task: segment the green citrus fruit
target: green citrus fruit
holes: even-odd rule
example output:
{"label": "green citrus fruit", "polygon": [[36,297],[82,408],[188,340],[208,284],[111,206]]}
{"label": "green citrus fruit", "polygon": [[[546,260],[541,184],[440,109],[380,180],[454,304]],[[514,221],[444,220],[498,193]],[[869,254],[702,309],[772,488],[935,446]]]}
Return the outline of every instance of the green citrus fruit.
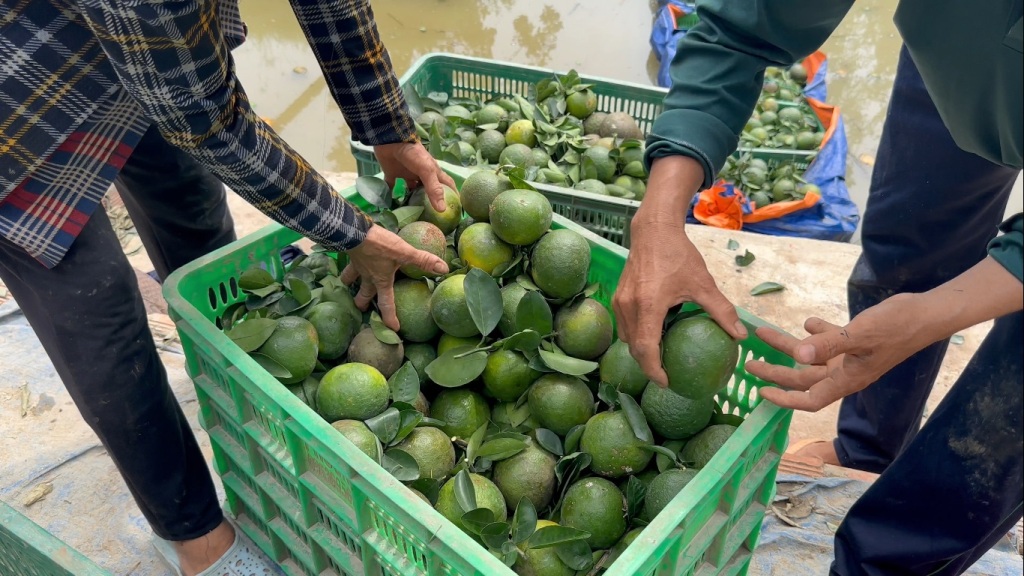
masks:
{"label": "green citrus fruit", "polygon": [[561,525],[589,532],[591,536],[587,540],[592,549],[600,550],[610,548],[626,532],[625,504],[623,495],[615,485],[605,478],[592,477],[579,480],[566,491],[561,510]]}
{"label": "green citrus fruit", "polygon": [[407,453],[417,462],[421,478],[428,478],[436,480],[441,480],[447,477],[455,465],[455,450],[449,436],[440,429],[427,426],[422,426],[416,428],[395,447]]}
{"label": "green citrus fruit", "polygon": [[536,510],[544,510],[551,501],[556,483],[555,472],[556,458],[531,440],[527,440],[525,449],[517,454],[494,464],[493,473],[493,480],[503,495],[509,510],[515,510],[523,496],[530,500]]}
{"label": "green citrus fruit", "polygon": [[478,268],[489,275],[504,271],[512,261],[515,253],[512,247],[500,238],[494,231],[491,224],[484,222],[478,222],[468,227],[462,235],[458,244],[458,251],[460,259],[466,264],[474,268]]}
{"label": "green citrus fruit", "polygon": [[511,123],[505,133],[506,144],[510,145],[517,144],[521,144],[531,148],[537,144],[535,129],[532,121],[523,119]]}
{"label": "green citrus fruit", "polygon": [[522,353],[512,350],[499,350],[490,353],[482,377],[485,389],[491,396],[500,401],[516,401],[542,373],[531,368],[527,359]]}
{"label": "green citrus fruit", "polygon": [[401,366],[404,356],[404,346],[401,342],[395,345],[382,342],[376,337],[371,328],[367,326],[360,331],[353,339],[348,351],[348,361],[365,364],[374,367],[386,378],[390,378]]}
{"label": "green citrus fruit", "polygon": [[735,431],[736,427],[724,423],[707,427],[687,442],[680,453],[680,460],[685,464],[694,468],[704,468]]}
{"label": "green citrus fruit", "polygon": [[480,334],[470,314],[465,293],[464,283],[466,276],[462,274],[457,274],[449,277],[437,285],[431,297],[430,304],[431,315],[440,329],[447,334],[461,338],[466,338]]}
{"label": "green citrus fruit", "polygon": [[437,352],[438,357],[446,352],[453,349],[466,346],[470,346],[475,347],[479,342],[479,337],[456,337],[446,333],[442,333],[438,341]]}
{"label": "green citrus fruit", "polygon": [[480,109],[476,114],[476,123],[477,127],[497,124],[497,130],[503,130],[507,128],[508,111],[496,104],[487,104]]}
{"label": "green citrus fruit", "polygon": [[570,94],[566,99],[566,109],[569,114],[580,119],[585,119],[595,112],[597,105],[597,96],[591,89],[585,89]]}
{"label": "green citrus fruit", "polygon": [[588,177],[596,178],[604,183],[610,183],[614,181],[616,169],[616,161],[610,157],[610,150],[603,146],[594,146],[587,149],[583,154],[584,164],[580,164],[586,168],[586,160],[589,159],[593,164],[595,171],[593,175],[587,174]]}
{"label": "green citrus fruit", "polygon": [[404,341],[415,342],[426,342],[431,340],[438,334],[439,330],[430,313],[429,304],[432,292],[426,282],[419,280],[401,279],[394,282],[394,300],[396,308],[396,314],[400,324],[398,332]]}
{"label": "green citrus fruit", "polygon": [[315,367],[319,350],[319,342],[317,333],[314,325],[304,318],[293,316],[286,316],[279,319],[275,330],[256,352],[264,355],[277,362],[290,373],[291,377],[277,378],[284,384],[293,384],[302,382],[312,373]]}
{"label": "green citrus fruit", "polygon": [[470,175],[465,181],[460,191],[465,212],[476,222],[488,222],[490,205],[501,192],[512,189],[512,184],[507,177],[497,174],[492,170],[478,170]]}
{"label": "green citrus fruit", "polygon": [[647,385],[641,400],[641,406],[651,428],[658,434],[667,439],[685,439],[699,432],[709,423],[715,407],[714,397],[695,400],[684,397],[652,382]]}
{"label": "green citrus fruit", "polygon": [[434,346],[428,343],[419,343],[411,342],[404,345],[404,355],[406,359],[412,363],[418,374],[421,385],[428,380],[425,370],[427,366],[438,356]]}
{"label": "green citrus fruit", "polygon": [[585,298],[559,309],[554,318],[554,327],[556,334],[556,343],[567,355],[588,360],[596,359],[603,354],[611,344],[613,335],[612,317],[606,308],[593,298]]}
{"label": "green citrus fruit", "polygon": [[580,442],[580,449],[592,456],[591,470],[597,474],[611,478],[618,478],[641,471],[650,463],[654,453],[642,447],[651,446],[651,442],[645,442],[636,437],[624,412],[620,410],[613,412],[603,412],[595,415],[588,421]]}
{"label": "green citrus fruit", "polygon": [[614,385],[622,392],[636,397],[643,393],[648,383],[648,378],[630,353],[628,344],[622,341],[615,341],[608,349],[599,361],[599,373],[601,381]]}
{"label": "green citrus fruit", "polygon": [[384,376],[376,369],[368,365],[354,362],[350,362],[336,367],[327,372],[321,380],[317,393],[317,403],[321,417],[330,422],[349,419],[356,420],[366,420],[383,412],[387,407],[390,397],[390,388]]}
{"label": "green citrus fruit", "polygon": [[541,426],[550,429],[562,437],[575,426],[585,424],[594,413],[594,399],[593,394],[587,385],[575,377],[552,373],[539,377],[531,387],[528,394],[528,401],[531,413]]}
{"label": "green citrus fruit", "polygon": [[501,153],[506,148],[505,135],[496,130],[486,130],[478,136],[477,146],[484,160],[491,164],[498,163]]}
{"label": "green citrus fruit", "polygon": [[441,428],[449,437],[456,437],[468,440],[477,429],[488,422],[490,414],[490,409],[485,399],[478,393],[464,389],[447,389],[440,392],[435,398],[431,406],[432,417],[447,423]]}
{"label": "green citrus fruit", "polygon": [[669,386],[676,393],[691,399],[704,399],[712,397],[727,384],[738,362],[739,350],[737,343],[711,318],[703,315],[685,318],[674,323],[665,333],[662,344],[662,361],[669,380]]}
{"label": "green citrus fruit", "polygon": [[657,476],[650,484],[646,493],[642,517],[649,522],[653,520],[696,475],[697,471],[693,469],[669,469]]}
{"label": "green citrus fruit", "polygon": [[[398,232],[398,236],[415,248],[426,251],[443,258],[445,249],[447,245],[445,235],[440,228],[434,224],[424,221],[416,221],[408,224]],[[437,275],[431,272],[425,271],[414,265],[404,264],[398,268],[402,273],[411,278],[418,279]]]}
{"label": "green citrus fruit", "polygon": [[599,135],[601,127],[609,114],[602,112],[594,112],[583,121],[583,133],[588,134]]}
{"label": "green citrus fruit", "polygon": [[577,294],[585,288],[590,264],[591,256],[589,243],[579,233],[566,229],[557,229],[545,234],[534,246],[531,257],[531,277],[538,287],[547,295],[557,299],[568,298]]}
{"label": "green citrus fruit", "polygon": [[447,124],[447,120],[439,113],[432,111],[427,111],[416,118],[416,123],[429,132],[432,126],[436,125],[439,131],[443,134]]}
{"label": "green citrus fruit", "polygon": [[353,321],[353,317],[344,305],[333,302],[321,302],[310,308],[305,315],[306,319],[314,326],[318,339],[318,358],[325,360],[334,360],[343,355],[349,346],[359,326]]}
{"label": "green citrus fruit", "polygon": [[[563,563],[558,556],[556,547],[548,547],[544,548],[527,548],[517,558],[511,569],[519,576],[574,576],[576,572]],[[543,520],[537,520],[535,530],[551,526],[558,526],[554,522]],[[526,548],[525,543],[519,545],[520,549]]]}
{"label": "green citrus fruit", "polygon": [[599,180],[591,178],[592,179],[585,179],[577,183],[574,187],[576,189],[595,194],[604,195],[608,195],[606,184]]}
{"label": "green citrus fruit", "polygon": [[623,139],[642,139],[645,137],[633,117],[627,113],[621,112],[617,112],[608,115],[604,120],[598,133],[603,137],[615,137]]}
{"label": "green citrus fruit", "polygon": [[525,246],[536,242],[550,227],[553,212],[549,200],[537,191],[524,189],[512,189],[500,193],[491,203],[489,215],[490,222],[497,236],[509,244]]}
{"label": "green citrus fruit", "polygon": [[517,282],[510,282],[501,288],[503,310],[502,317],[498,325],[499,330],[502,335],[507,338],[516,332],[515,326],[516,314],[519,303],[523,297],[527,293],[527,289]]}
{"label": "green citrus fruit", "polygon": [[339,420],[330,425],[338,431],[358,449],[374,461],[378,461],[378,441],[376,437],[363,422],[356,420]]}
{"label": "green citrus fruit", "polygon": [[[507,509],[502,495],[493,482],[478,474],[469,474],[473,488],[477,507],[489,509],[493,512],[495,521],[501,522],[507,519]],[[452,478],[443,485],[439,491],[435,508],[442,515],[462,530],[467,531],[460,518],[469,510],[463,510],[458,501],[455,491],[456,479]]]}
{"label": "green citrus fruit", "polygon": [[442,184],[446,208],[443,212],[436,211],[422,187],[417,189],[410,198],[409,205],[423,207],[424,211],[420,215],[419,220],[433,224],[441,230],[443,236],[450,234],[455,230],[462,218],[462,205],[459,193]]}
{"label": "green citrus fruit", "polygon": [[534,166],[534,159],[531,147],[524,144],[508,144],[499,155],[498,163],[501,165],[510,165],[528,168]]}

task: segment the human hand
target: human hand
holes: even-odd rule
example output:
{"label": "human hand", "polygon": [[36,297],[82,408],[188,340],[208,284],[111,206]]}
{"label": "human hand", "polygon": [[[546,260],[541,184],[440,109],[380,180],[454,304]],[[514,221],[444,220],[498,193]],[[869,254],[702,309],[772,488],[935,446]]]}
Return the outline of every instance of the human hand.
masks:
{"label": "human hand", "polygon": [[783,388],[761,388],[760,393],[763,398],[781,407],[814,412],[869,386],[892,368],[936,339],[923,329],[927,321],[928,312],[922,309],[920,299],[909,293],[892,297],[864,311],[843,328],[812,316],[805,323],[804,328],[811,336],[801,340],[767,327],[759,328],[756,333],[763,341],[794,358],[797,362],[808,366],[800,368],[790,368],[759,361],[748,361],[745,366],[748,372]]}
{"label": "human hand", "polygon": [[454,190],[456,186],[451,177],[444,172],[422,144],[418,143],[395,143],[375,146],[374,151],[377,161],[380,165],[389,186],[393,186],[398,177],[406,181],[410,190],[422,184],[435,210],[440,212],[446,209],[442,184]]}
{"label": "human hand", "polygon": [[393,287],[396,272],[401,265],[410,264],[439,275],[447,274],[448,267],[444,260],[428,252],[414,248],[395,234],[380,226],[374,225],[370,229],[364,241],[357,247],[347,252],[349,263],[342,272],[340,279],[344,284],[350,285],[360,278],[360,288],[354,300],[359,309],[365,311],[376,294],[382,321],[391,329],[398,330],[400,326],[396,313]]}
{"label": "human hand", "polygon": [[631,223],[631,242],[630,251],[612,303],[617,322],[619,339],[629,344],[630,351],[648,377],[662,387],[668,386],[668,379],[662,365],[660,347],[663,323],[669,308],[684,302],[696,302],[733,338],[741,339],[747,336],[746,329],[739,319],[736,309],[719,290],[700,253],[685,234],[684,223],[690,200],[703,180],[703,168],[689,157],[673,156],[658,159],[654,162],[648,182],[648,192]]}

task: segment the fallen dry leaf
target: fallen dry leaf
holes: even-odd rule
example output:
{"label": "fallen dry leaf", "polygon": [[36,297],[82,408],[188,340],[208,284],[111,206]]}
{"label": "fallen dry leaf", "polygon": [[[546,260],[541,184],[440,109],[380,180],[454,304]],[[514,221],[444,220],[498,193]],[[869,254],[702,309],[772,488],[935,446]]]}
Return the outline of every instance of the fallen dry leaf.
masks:
{"label": "fallen dry leaf", "polygon": [[51,482],[44,482],[37,485],[31,490],[27,494],[23,502],[23,504],[26,508],[31,506],[40,501],[53,491],[53,486]]}
{"label": "fallen dry leaf", "polygon": [[31,395],[27,383],[25,383],[20,387],[21,397],[21,417],[23,418],[27,416],[28,410],[30,405],[30,401]]}

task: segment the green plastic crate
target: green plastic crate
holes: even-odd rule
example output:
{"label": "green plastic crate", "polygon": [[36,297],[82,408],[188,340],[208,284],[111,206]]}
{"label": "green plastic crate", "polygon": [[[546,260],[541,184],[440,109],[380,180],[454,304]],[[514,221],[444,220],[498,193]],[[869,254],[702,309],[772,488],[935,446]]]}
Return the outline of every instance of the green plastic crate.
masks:
{"label": "green plastic crate", "polygon": [[[526,96],[535,83],[553,74],[549,69],[444,53],[433,53],[420,58],[400,79],[400,84],[423,94],[433,91],[445,92],[454,97],[490,96],[497,94],[518,94]],[[557,213],[593,232],[621,246],[629,247],[629,223],[640,202],[593,194],[550,184],[534,184],[549,200]],[[662,108],[662,102],[667,92],[664,88],[583,75],[582,81],[591,85],[598,98],[598,112],[627,112],[633,116],[644,133],[649,132]],[[749,153],[773,166],[791,159],[798,169],[805,170],[814,158],[816,151],[784,150],[769,148],[743,148],[735,154]],[[360,176],[375,175],[381,170],[371,147],[352,139],[351,149]],[[439,164],[448,172],[466,169],[440,160]]]}
{"label": "green plastic crate", "polygon": [[[280,278],[284,271],[278,250],[299,239],[299,234],[274,224],[189,264],[170,276],[163,287],[171,316],[176,323],[200,406],[200,420],[210,437],[216,468],[226,489],[228,508],[248,535],[291,575],[512,576],[512,572],[351,444],[230,341],[214,323],[226,307],[245,298],[236,282],[241,273],[255,263]],[[745,416],[745,421],[724,447],[608,571],[608,576],[745,574],[756,545],[765,511],[774,496],[776,471],[786,444],[791,412],[760,401],[756,389],[764,383],[743,371],[743,362],[756,357],[791,366],[792,360],[752,337],[741,344],[742,354],[735,376],[718,399],[723,412]],[[592,245],[591,281],[601,283],[596,298],[609,305],[628,251],[556,215],[552,227],[575,229]],[[765,323],[740,310],[750,332]],[[344,195],[364,207],[365,203],[349,188]]]}
{"label": "green plastic crate", "polygon": [[111,576],[111,574],[97,566],[76,550],[66,544],[3,502],[0,502],[0,575],[9,576]]}

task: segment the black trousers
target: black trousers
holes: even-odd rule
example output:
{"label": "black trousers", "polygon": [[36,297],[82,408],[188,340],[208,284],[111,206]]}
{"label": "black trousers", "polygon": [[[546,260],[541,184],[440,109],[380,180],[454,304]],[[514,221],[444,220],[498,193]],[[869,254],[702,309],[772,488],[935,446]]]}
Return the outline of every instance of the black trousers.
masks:
{"label": "black trousers", "polygon": [[[850,510],[836,535],[834,574],[871,576],[887,574],[960,574],[1010,531],[1021,515],[1024,436],[1022,429],[1022,316],[1019,312],[999,320],[940,406],[921,429],[922,415],[949,342],[937,342],[897,366],[870,387],[842,401],[835,447],[843,465],[883,474]],[[986,243],[995,236],[1019,170],[998,166],[958,148],[940,118],[906,49],[901,53],[862,228],[863,253],[848,281],[849,312],[854,316],[898,292],[923,292],[954,278],[986,257]]]}
{"label": "black trousers", "polygon": [[[117,466],[140,509],[158,536],[179,542],[206,534],[222,521],[222,513],[206,461],[171,390],[148,327],[144,304],[133,272],[105,213],[98,209],[60,264],[49,270],[14,244],[0,237],[0,276],[25,314],[86,422],[92,427]],[[161,278],[191,260],[236,239],[223,187],[215,177],[162,139],[153,128],[144,137],[122,171],[116,183]]]}

